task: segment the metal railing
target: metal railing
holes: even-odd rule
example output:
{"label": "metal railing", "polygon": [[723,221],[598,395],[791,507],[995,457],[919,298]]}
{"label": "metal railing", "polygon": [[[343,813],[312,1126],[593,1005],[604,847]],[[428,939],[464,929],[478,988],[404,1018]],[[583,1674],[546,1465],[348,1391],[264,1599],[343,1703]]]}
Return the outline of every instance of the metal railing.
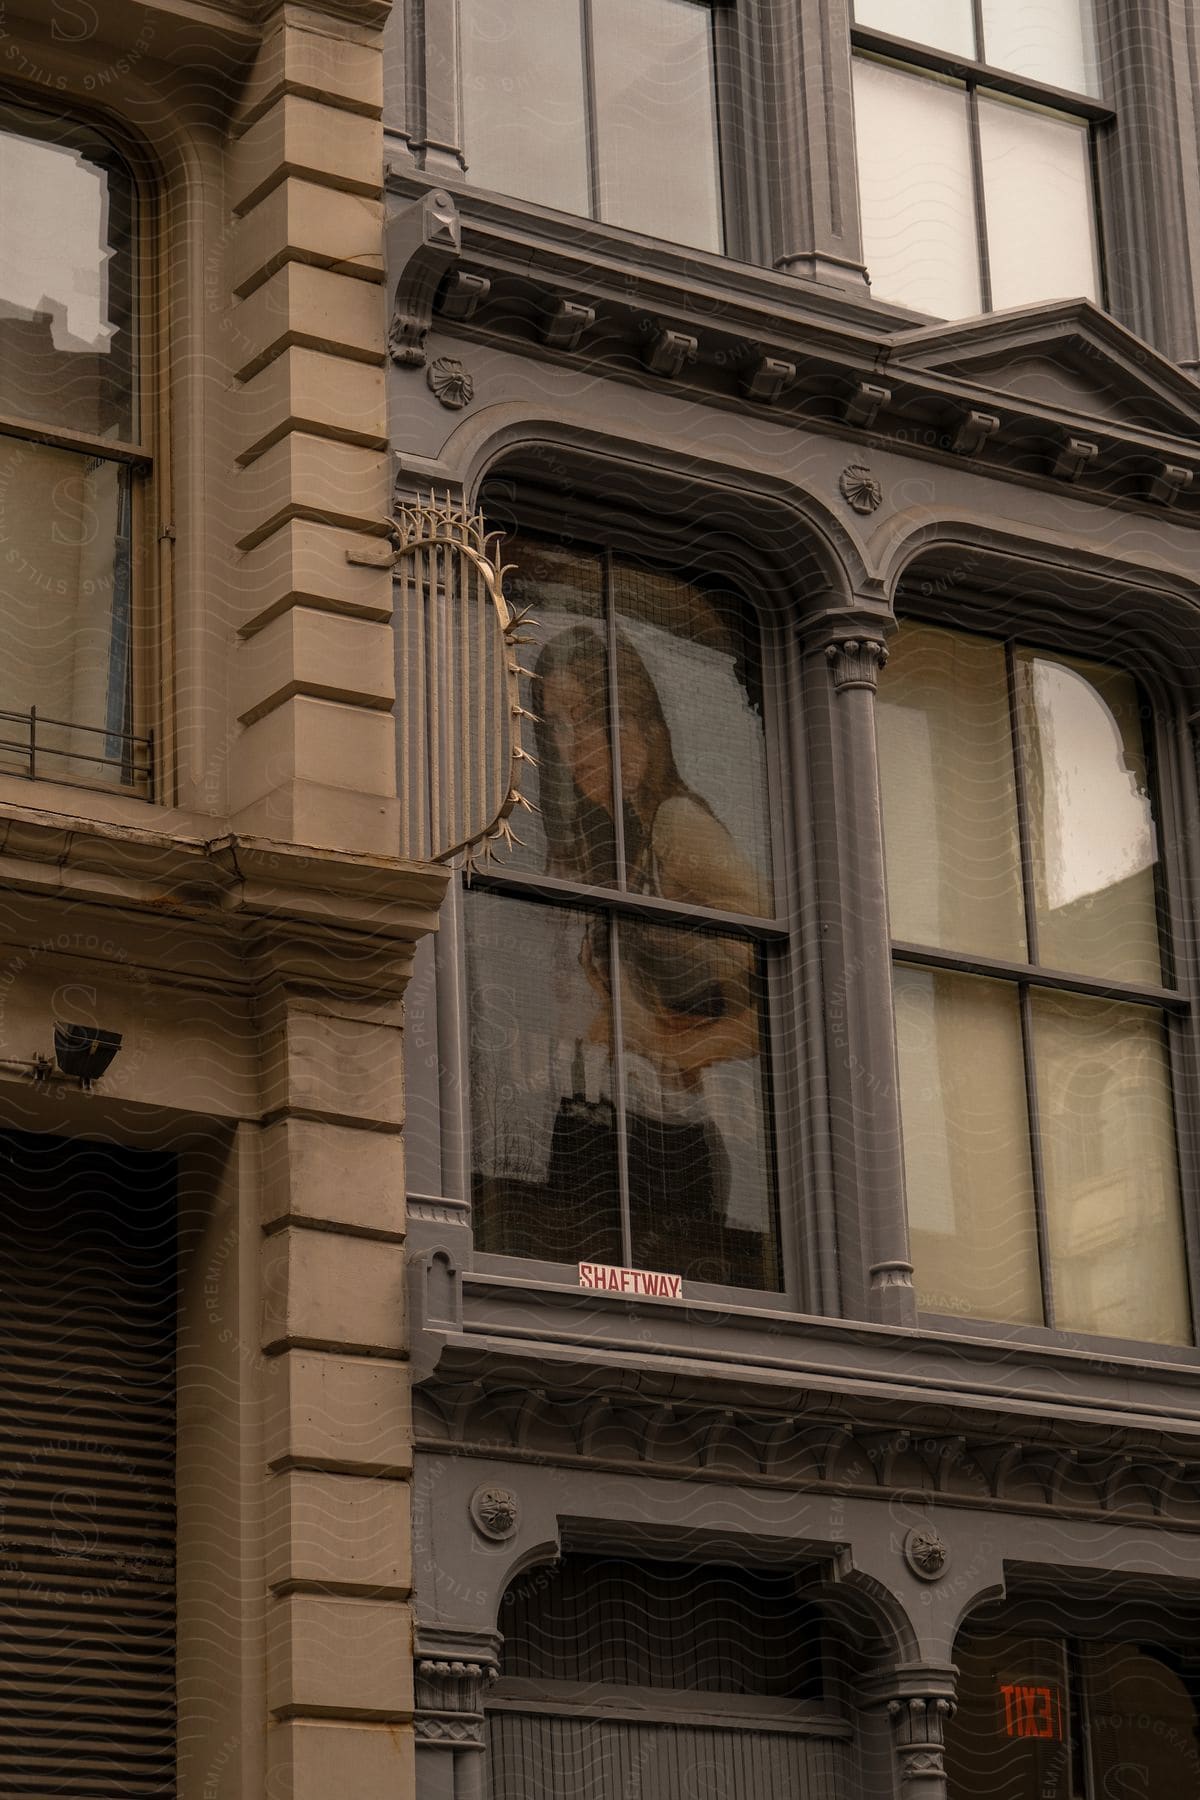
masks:
{"label": "metal railing", "polygon": [[[24,739],[0,737],[0,753],[12,751],[26,758],[28,779],[50,778],[50,772],[38,767],[44,759],[53,758],[118,770],[120,787],[134,788],[148,799],[153,799],[154,758],[153,732],[144,737],[103,726],[91,726],[44,716],[33,706],[26,712],[0,709],[0,729],[9,724],[24,726],[27,734]],[[62,748],[39,739],[39,732],[53,729],[91,735],[103,739],[103,746],[94,751]],[[122,747],[120,757],[106,753],[115,742]],[[69,771],[62,778],[71,780]]]}

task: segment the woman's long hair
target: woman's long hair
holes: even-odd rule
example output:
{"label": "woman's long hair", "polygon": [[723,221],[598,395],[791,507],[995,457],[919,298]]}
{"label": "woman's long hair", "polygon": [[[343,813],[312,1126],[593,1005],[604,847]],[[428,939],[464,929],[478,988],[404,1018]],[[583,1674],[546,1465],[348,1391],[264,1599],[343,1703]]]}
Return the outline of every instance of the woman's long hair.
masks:
{"label": "woman's long hair", "polygon": [[[611,739],[608,647],[595,630],[583,625],[568,628],[547,642],[537,658],[532,680],[531,707],[536,719],[535,740],[539,771],[539,800],[545,834],[548,872],[596,885],[610,884],[617,878],[615,829],[612,811],[587,797],[579,788],[571,764],[561,756],[545,701],[545,683],[554,676],[572,676],[601,711],[613,762],[618,752]],[[624,635],[617,634],[617,690],[622,716],[633,719],[647,746],[646,767],[642,781],[634,791],[623,790],[622,819],[630,887],[649,879],[648,859],[655,816],[664,799],[691,792],[679,772],[658,691],[641,657]]]}

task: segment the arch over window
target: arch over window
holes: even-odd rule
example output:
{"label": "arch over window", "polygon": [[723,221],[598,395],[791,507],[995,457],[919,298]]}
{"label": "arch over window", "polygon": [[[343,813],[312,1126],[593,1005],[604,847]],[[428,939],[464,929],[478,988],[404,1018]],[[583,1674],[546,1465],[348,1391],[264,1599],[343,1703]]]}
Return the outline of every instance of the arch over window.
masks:
{"label": "arch over window", "polygon": [[502,1675],[488,1699],[493,1800],[542,1800],[568,1793],[580,1800],[604,1800],[612,1794],[687,1794],[694,1800],[716,1800],[732,1792],[850,1792],[849,1727],[825,1701],[821,1620],[802,1594],[804,1572],[699,1565],[570,1554],[556,1570],[536,1569],[519,1579],[504,1598],[499,1622],[504,1638]]}

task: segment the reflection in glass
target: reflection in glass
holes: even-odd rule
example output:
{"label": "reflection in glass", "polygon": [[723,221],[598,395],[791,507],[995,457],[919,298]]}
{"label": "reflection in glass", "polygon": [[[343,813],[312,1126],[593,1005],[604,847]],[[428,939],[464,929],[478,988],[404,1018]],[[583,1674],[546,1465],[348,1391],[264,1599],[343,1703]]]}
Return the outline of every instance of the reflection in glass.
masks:
{"label": "reflection in glass", "polygon": [[513,821],[522,844],[500,858],[501,863],[591,885],[614,885],[617,879],[602,563],[599,556],[522,535],[504,539],[503,556],[512,567],[505,588],[514,609],[531,613],[523,631],[522,663],[533,675],[522,679],[521,704],[532,717],[524,721],[524,748],[534,760],[526,766],[523,787],[536,808]]}
{"label": "reflection in glass", "polygon": [[1152,1009],[1051,991],[1033,994],[1034,1037],[1056,1325],[1061,1329],[1180,1345],[1191,1341],[1171,1092],[1161,1013]]}
{"label": "reflection in glass", "polygon": [[590,204],[580,0],[459,0],[459,8],[465,160],[470,181],[497,191],[577,213],[589,213]]}
{"label": "reflection in glass", "polygon": [[982,304],[979,271],[978,241],[965,90],[961,86],[903,72],[862,57],[854,58],[854,89],[863,243],[874,295],[940,318],[957,318],[979,313]]}
{"label": "reflection in glass", "polygon": [[[626,1158],[635,1265],[709,1281],[766,1288],[779,1285],[761,1047],[764,989],[751,944],[678,925],[657,926],[473,892],[466,903],[476,1244],[481,1250],[558,1261],[623,1262],[620,1221],[620,1158]],[[613,1078],[620,1046],[622,1092]]]}
{"label": "reflection in glass", "polygon": [[606,0],[592,10],[594,113],[599,151],[599,216],[623,227],[718,252],[722,245],[711,5],[708,0]]}
{"label": "reflection in glass", "polygon": [[478,1250],[564,1262],[583,1260],[622,1264],[616,1103],[610,1035],[597,1020],[596,981],[605,979],[606,936],[598,921],[579,911],[545,907],[478,892],[466,896],[466,955],[470,996],[469,1057],[472,1121],[472,1186],[476,1246]]}
{"label": "reflection in glass", "polygon": [[854,22],[858,25],[872,28],[921,44],[971,58],[976,56],[975,36],[971,0],[854,0]]}
{"label": "reflection in glass", "polygon": [[1045,299],[1075,297],[1098,299],[1098,274],[1088,128],[1085,124],[980,94],[978,106],[992,307],[998,311]]}
{"label": "reflection in glass", "polygon": [[1082,1646],[1082,1660],[1089,1701],[1088,1718],[1093,1767],[1108,1772],[1108,1791],[1115,1800],[1143,1800],[1147,1797],[1171,1796],[1171,1800],[1194,1800],[1200,1793],[1200,1754],[1196,1708],[1182,1679],[1160,1659],[1129,1644],[1100,1643]]}
{"label": "reflection in glass", "polygon": [[983,59],[995,66],[1059,88],[1094,95],[1099,92],[1092,0],[982,0],[984,42]]}
{"label": "reflection in glass", "polygon": [[[131,729],[130,497],[128,471],[121,465],[16,438],[0,438],[0,710],[27,714],[35,706],[45,722],[38,724],[39,773],[58,779],[130,780],[133,770],[120,767],[126,749],[119,734]],[[28,726],[0,719],[0,739],[28,744]],[[0,767],[28,772],[28,755],[0,748]],[[99,757],[114,757],[119,767],[106,768]]]}
{"label": "reflection in glass", "polygon": [[1005,652],[999,642],[905,622],[895,637],[879,686],[878,737],[892,936],[899,941],[1016,960],[1025,958],[1019,839]]}
{"label": "reflection in glass", "polygon": [[684,1274],[686,1278],[763,1288],[778,1286],[762,1057],[765,992],[752,943],[703,931],[622,920],[619,929],[620,998],[627,1105],[628,1170],[634,1265]]}
{"label": "reflection in glass", "polygon": [[62,127],[34,112],[0,105],[0,211],[4,224],[0,279],[0,410],[10,416],[127,440],[135,436],[132,413],[132,189],[128,177],[102,140],[86,130],[71,130],[69,143]]}
{"label": "reflection in glass", "polygon": [[909,1221],[919,1303],[923,1311],[1028,1323],[1043,1322],[1018,996],[1015,989],[996,982],[898,965],[895,970],[896,1027]]}
{"label": "reflection in glass", "polygon": [[617,678],[627,887],[631,890],[733,913],[767,917],[773,913],[764,733],[756,663],[743,612],[674,577],[617,563],[613,575],[618,624]]}
{"label": "reflection in glass", "polygon": [[1029,799],[1039,953],[1041,965],[1131,982],[1159,983],[1161,976],[1155,875],[1158,853],[1141,710],[1135,682],[1121,671],[1022,649],[1017,655],[1017,687]]}
{"label": "reflection in glass", "polygon": [[973,1800],[1042,1800],[1051,1795],[1066,1800],[1082,1790],[1068,1776],[1074,1750],[1075,1770],[1081,1774],[1065,1642],[1060,1638],[1035,1636],[1026,1631],[992,1631],[960,1636],[953,1651],[958,1670],[957,1711],[946,1725],[946,1766],[952,1794]]}

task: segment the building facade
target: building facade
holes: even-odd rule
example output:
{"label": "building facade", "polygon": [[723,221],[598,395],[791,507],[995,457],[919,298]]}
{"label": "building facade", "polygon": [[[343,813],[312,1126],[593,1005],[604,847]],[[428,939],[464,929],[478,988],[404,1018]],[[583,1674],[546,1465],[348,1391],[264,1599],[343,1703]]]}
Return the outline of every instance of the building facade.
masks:
{"label": "building facade", "polygon": [[384,397],[382,5],[17,0],[0,17],[4,271],[0,325],[4,663],[2,771],[4,1227],[3,1682],[0,1788],[5,1794],[176,1795],[193,1800],[412,1792],[400,998],[416,940],[434,925],[447,875],[398,861],[389,573],[350,557],[386,542],[390,485]]}
{"label": "building facade", "polygon": [[10,0],[0,11],[1,231],[0,1166],[6,1335],[0,1511],[4,1794],[294,1800],[807,1796],[811,1800],[1134,1800],[1200,1793],[1197,1520],[1197,836],[1200,46],[1186,0],[287,0]]}
{"label": "building facade", "polygon": [[453,884],[406,1001],[418,1795],[994,1796],[996,1800],[1200,1793],[1196,1728],[1193,1060],[1196,306],[1196,28],[1185,6],[908,4],[906,0],[409,2],[388,23],[389,425],[401,506],[460,499],[502,537],[508,599],[520,616],[526,797],[512,843]]}

